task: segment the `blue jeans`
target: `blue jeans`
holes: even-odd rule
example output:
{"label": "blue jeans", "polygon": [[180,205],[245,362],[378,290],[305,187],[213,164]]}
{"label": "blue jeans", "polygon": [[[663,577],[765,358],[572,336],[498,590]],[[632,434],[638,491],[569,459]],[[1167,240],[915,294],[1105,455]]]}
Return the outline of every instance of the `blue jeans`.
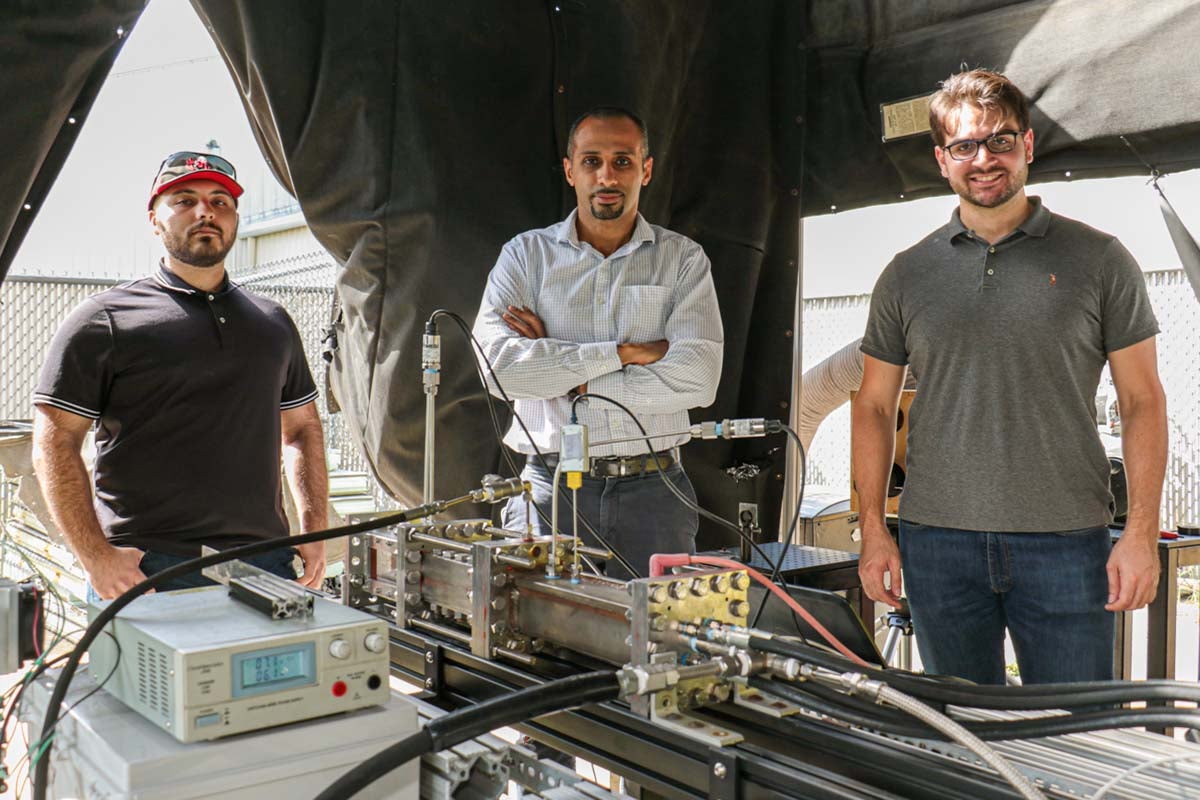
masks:
{"label": "blue jeans", "polygon": [[1045,533],[1000,533],[959,530],[922,525],[901,520],[899,540],[905,586],[922,661],[928,673],[952,675],[983,684],[1005,683],[1004,640],[1006,627],[1011,636],[1023,684],[1113,679],[1114,614],[1104,610],[1108,590],[1106,566],[1112,543],[1107,527]]}
{"label": "blue jeans", "polygon": [[[676,464],[661,473],[653,472],[628,477],[596,478],[586,475],[577,494],[581,520],[579,528],[581,538],[587,546],[603,547],[584,527],[582,520],[586,519],[644,578],[648,574],[649,557],[655,553],[695,553],[695,538],[698,527],[698,515],[679,500],[663,483],[664,476],[694,503],[697,495],[681,465]],[[548,521],[551,517],[551,490],[553,475],[531,459],[522,471],[521,477],[533,485],[533,499]],[[503,526],[509,530],[524,531],[526,522],[526,505],[523,496],[509,499],[503,513]],[[572,531],[571,491],[566,489],[565,476],[559,481],[564,493],[559,498],[559,533],[570,536]],[[605,565],[605,573],[611,577],[627,580],[632,577],[614,558]],[[550,525],[543,524],[534,510],[534,535],[549,535]]]}
{"label": "blue jeans", "polygon": [[[292,562],[298,552],[291,547],[260,554],[242,560],[281,577],[292,579],[298,577]],[[146,550],[139,564],[139,568],[147,577],[194,558],[190,556],[182,556]],[[216,585],[198,570],[177,577],[158,587],[156,591],[167,591],[205,586]],[[86,586],[87,598],[88,602],[98,602],[102,599],[93,589],[89,581]]]}

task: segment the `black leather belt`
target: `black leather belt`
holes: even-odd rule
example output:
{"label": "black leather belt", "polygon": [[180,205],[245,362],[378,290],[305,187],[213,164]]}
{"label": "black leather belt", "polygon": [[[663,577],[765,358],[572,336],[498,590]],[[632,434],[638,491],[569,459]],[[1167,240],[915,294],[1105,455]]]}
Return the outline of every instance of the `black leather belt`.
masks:
{"label": "black leather belt", "polygon": [[[664,471],[680,461],[677,447],[655,453],[657,460],[649,454],[629,456],[614,456],[591,458],[590,476],[596,478],[627,477],[653,472],[660,468]],[[558,454],[545,454],[546,467],[553,472],[556,468],[558,463]],[[537,463],[536,457],[528,456],[531,463]]]}
{"label": "black leather belt", "polygon": [[677,450],[673,448],[668,450],[656,452],[657,459],[649,454],[632,456],[615,456],[599,458],[593,458],[591,462],[591,476],[598,478],[621,477],[635,476],[661,469],[665,471],[678,461]]}

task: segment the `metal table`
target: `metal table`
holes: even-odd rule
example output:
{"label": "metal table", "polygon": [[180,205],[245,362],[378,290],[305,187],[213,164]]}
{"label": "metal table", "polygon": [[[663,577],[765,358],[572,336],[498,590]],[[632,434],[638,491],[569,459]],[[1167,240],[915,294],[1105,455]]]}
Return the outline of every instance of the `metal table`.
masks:
{"label": "metal table", "polygon": [[[1173,540],[1160,539],[1157,548],[1161,567],[1156,598],[1148,607],[1147,664],[1146,679],[1175,679],[1176,647],[1176,619],[1178,611],[1178,572],[1181,567],[1200,565],[1200,537],[1181,537]],[[1122,612],[1118,618],[1116,628],[1116,646],[1114,656],[1114,676],[1118,679],[1130,680],[1132,656],[1132,612]],[[1119,531],[1113,531],[1114,543],[1119,537]]]}

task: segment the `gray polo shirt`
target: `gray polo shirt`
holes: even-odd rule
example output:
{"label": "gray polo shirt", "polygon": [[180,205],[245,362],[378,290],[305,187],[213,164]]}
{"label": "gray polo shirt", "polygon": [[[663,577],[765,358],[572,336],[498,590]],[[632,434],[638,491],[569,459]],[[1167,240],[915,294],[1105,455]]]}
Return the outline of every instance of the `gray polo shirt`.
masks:
{"label": "gray polo shirt", "polygon": [[257,539],[288,535],[288,526],[281,505],[281,412],[316,400],[317,393],[296,327],[283,307],[229,282],[212,293],[200,292],[161,267],[154,275],[109,289],[84,301],[65,319],[48,349],[33,401],[96,420],[95,506],[102,527],[112,543],[182,555],[197,555],[201,544],[224,548]]}
{"label": "gray polo shirt", "polygon": [[1034,196],[1034,211],[1015,232],[993,246],[964,227],[956,209],[949,223],[891,261],[875,284],[862,352],[889,363],[912,366],[919,383],[909,415],[906,482],[899,506],[902,518],[921,524],[992,532],[1065,531],[1106,524],[1111,519],[1108,462],[1096,428],[1094,399],[1106,355],[1154,336],[1159,331],[1138,264],[1116,238],[1046,210]]}

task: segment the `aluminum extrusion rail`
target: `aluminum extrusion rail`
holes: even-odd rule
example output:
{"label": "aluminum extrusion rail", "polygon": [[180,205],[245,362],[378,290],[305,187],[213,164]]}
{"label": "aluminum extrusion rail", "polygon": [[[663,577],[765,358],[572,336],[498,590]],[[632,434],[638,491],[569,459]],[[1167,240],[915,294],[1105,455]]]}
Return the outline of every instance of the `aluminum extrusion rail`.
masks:
{"label": "aluminum extrusion rail", "polygon": [[[559,749],[628,778],[653,795],[669,798],[793,798],[800,796],[822,800],[925,798],[932,800],[1006,800],[1017,796],[1008,786],[946,768],[944,761],[916,759],[849,732],[833,736],[825,725],[805,724],[815,742],[838,740],[835,747],[811,746],[780,753],[779,731],[771,718],[747,717],[737,722],[752,744],[726,748],[710,747],[654,724],[615,702],[556,714],[516,727]],[[571,665],[551,659],[538,659],[539,672],[474,655],[453,642],[393,627],[391,631],[391,664],[395,675],[428,687],[431,668],[439,672],[432,685],[441,686],[440,701],[458,705],[474,702],[578,670]],[[872,764],[876,756],[888,765],[885,770]]]}

